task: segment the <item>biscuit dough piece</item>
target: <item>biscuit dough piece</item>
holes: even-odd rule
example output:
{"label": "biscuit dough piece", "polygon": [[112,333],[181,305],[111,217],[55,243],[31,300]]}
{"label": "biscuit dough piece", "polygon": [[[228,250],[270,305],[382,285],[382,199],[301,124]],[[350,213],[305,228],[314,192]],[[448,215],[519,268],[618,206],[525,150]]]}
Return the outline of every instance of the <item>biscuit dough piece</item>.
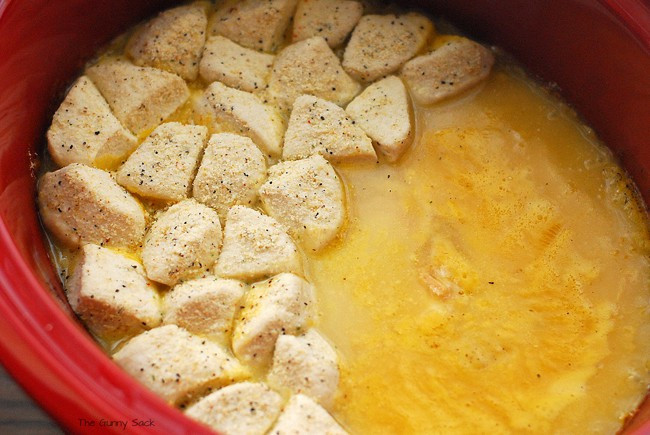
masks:
{"label": "biscuit dough piece", "polygon": [[145,276],[143,267],[137,262],[109,249],[88,243],[82,247],[71,277],[66,282],[67,296],[71,306],[75,312],[92,332],[100,337],[107,339],[133,335],[161,324],[161,317],[158,294]]}
{"label": "biscuit dough piece", "polygon": [[136,134],[140,134],[155,127],[161,123],[185,102],[189,96],[189,90],[184,80],[177,75],[154,68],[136,66],[125,60],[113,60],[94,65],[86,70],[87,75],[97,87],[106,100],[116,116],[122,124]]}
{"label": "biscuit dough piece", "polygon": [[294,19],[292,38],[294,42],[317,36],[323,37],[330,47],[335,48],[341,45],[353,29],[363,14],[363,4],[357,1],[343,0],[299,0]]}
{"label": "biscuit dough piece", "polygon": [[257,279],[274,275],[283,272],[302,273],[301,259],[297,247],[289,235],[285,232],[285,228],[274,219],[255,210],[242,206],[233,206],[227,216],[224,232],[223,248],[216,266],[216,273],[223,277],[239,279],[250,282]]}
{"label": "biscuit dough piece", "polygon": [[38,182],[38,200],[41,217],[45,226],[65,245],[72,248],[89,243],[114,247],[133,248],[141,243],[145,230],[145,213],[141,205],[129,193],[116,183],[109,173],[80,164],[74,163],[56,171],[47,173]]}
{"label": "biscuit dough piece", "polygon": [[209,390],[233,383],[248,377],[249,373],[225,348],[214,342],[194,335],[175,325],[167,325],[158,327],[134,337],[113,355],[113,359],[129,374],[170,404],[178,404],[196,397]]}
{"label": "biscuit dough piece", "polygon": [[375,161],[377,157],[371,141],[364,131],[356,125],[343,109],[334,103],[313,96],[305,95],[295,100],[287,130],[285,134],[283,153],[283,159],[290,160],[305,158],[317,153],[329,160],[334,162],[357,161]]}
{"label": "biscuit dough piece", "polygon": [[432,52],[409,61],[402,70],[402,77],[406,82],[415,101],[420,104],[431,104],[460,93],[476,85],[487,78],[494,63],[494,57],[491,51],[483,46],[465,38],[455,38]]}
{"label": "biscuit dough piece", "polygon": [[272,366],[268,376],[268,383],[279,390],[287,389],[294,394],[305,394],[326,408],[331,406],[337,389],[339,378],[339,371],[337,363],[337,354],[330,344],[317,332],[313,329],[301,336],[283,335],[277,338]]}
{"label": "biscuit dough piece", "polygon": [[208,276],[202,278],[186,281],[172,288],[165,296],[163,302],[163,323],[168,324],[175,324],[192,333],[207,337],[226,344],[232,329],[233,319],[241,298],[248,286],[240,281],[219,278],[215,276]]}
{"label": "biscuit dough piece", "polygon": [[268,88],[269,94],[278,104],[282,108],[288,110],[293,104],[296,98],[304,94],[312,95],[335,103],[342,106],[348,103],[361,89],[361,85],[353,80],[342,68],[339,60],[322,37],[314,37],[290,45],[282,50],[277,56],[272,70]]}
{"label": "biscuit dough piece", "polygon": [[299,394],[291,397],[273,428],[267,433],[270,435],[301,435],[305,434],[316,435],[346,435],[347,433],[334,419],[328,412],[311,399],[304,395]]}
{"label": "biscuit dough piece", "polygon": [[346,72],[356,79],[366,82],[371,82],[396,71],[405,63],[423,49],[433,32],[433,25],[429,19],[416,13],[410,13],[399,16],[393,15],[367,15],[361,18],[353,33],[344,53],[343,66]]}
{"label": "biscuit dough piece", "polygon": [[210,83],[217,80],[233,88],[249,92],[265,89],[275,56],[243,47],[222,36],[214,36],[207,41],[200,65],[200,75],[206,82]]}
{"label": "biscuit dough piece", "polygon": [[194,80],[198,77],[199,64],[206,37],[208,2],[197,2],[173,8],[164,11],[138,29],[128,42],[125,51],[131,58],[136,65],[153,67],[176,74],[186,80]]}
{"label": "biscuit dough piece", "polygon": [[243,363],[260,367],[264,367],[268,365],[273,354],[277,338],[283,334],[298,334],[307,329],[313,317],[314,293],[312,285],[303,279],[293,274],[287,273],[282,273],[266,281],[255,283],[246,294],[242,304],[243,308],[236,321],[232,341],[232,347],[235,354]]}
{"label": "biscuit dough piece", "polygon": [[412,140],[412,129],[410,115],[410,105],[408,93],[403,83],[398,77],[390,76],[369,86],[347,106],[346,111],[351,118],[355,120],[357,125],[363,129],[374,142],[378,150],[391,162],[396,161],[403,153]]}
{"label": "biscuit dough piece", "polygon": [[245,47],[266,52],[274,52],[283,42],[285,33],[296,6],[297,0],[226,0],[219,7],[211,19],[209,28],[211,35],[222,35]]}
{"label": "biscuit dough piece", "polygon": [[317,154],[302,160],[282,162],[270,168],[268,181],[260,188],[260,196],[262,204],[267,213],[289,228],[289,233],[294,237],[307,249],[316,251],[328,244],[336,236],[343,225],[345,217],[345,209],[343,187],[333,167],[321,156]]}
{"label": "biscuit dough piece", "polygon": [[207,139],[208,131],[206,127],[195,125],[185,125],[175,122],[162,124],[155,129],[118,170],[117,175],[117,182],[132,192],[145,197],[166,201],[179,201],[188,197],[201,154]]}
{"label": "biscuit dough piece", "polygon": [[257,435],[266,433],[281,412],[283,401],[281,396],[262,383],[242,382],[225,387],[205,397],[187,410],[186,415],[209,426],[220,433],[227,435]]}
{"label": "biscuit dough piece", "polygon": [[99,91],[85,74],[76,81],[55,113],[50,127],[47,133],[48,149],[53,159],[60,166],[65,166],[72,163],[80,163],[91,166],[109,167],[119,162],[137,146],[137,140],[129,131],[125,129],[111,111],[109,106]]}
{"label": "biscuit dough piece", "polygon": [[275,107],[264,103],[256,95],[228,87],[219,82],[213,82],[205,91],[202,98],[198,100],[196,110],[213,118],[215,122],[215,130],[232,132],[249,137],[266,155],[275,157],[280,155],[282,147],[282,140],[284,132],[284,125],[281,115]]}
{"label": "biscuit dough piece", "polygon": [[204,273],[213,266],[218,257],[222,239],[220,222],[216,211],[192,199],[187,199],[172,206],[160,214],[146,234],[142,251],[142,260],[148,276],[151,280],[172,286],[182,280],[197,277]]}
{"label": "biscuit dough piece", "polygon": [[258,195],[258,190],[266,178],[267,171],[265,157],[255,144],[247,137],[226,133],[212,135],[205,152],[193,185],[193,195],[195,199],[217,210],[221,219],[225,219],[229,209],[235,205],[242,205],[253,206],[257,203]]}

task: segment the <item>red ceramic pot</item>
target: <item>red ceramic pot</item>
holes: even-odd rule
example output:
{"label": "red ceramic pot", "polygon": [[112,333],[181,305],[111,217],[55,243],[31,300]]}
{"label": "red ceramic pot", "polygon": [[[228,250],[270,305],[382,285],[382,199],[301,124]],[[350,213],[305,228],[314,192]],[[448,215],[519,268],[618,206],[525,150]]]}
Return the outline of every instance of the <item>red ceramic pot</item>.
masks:
{"label": "red ceramic pot", "polygon": [[[53,103],[98,47],[139,20],[166,5],[165,1],[143,0],[0,0],[0,361],[38,403],[69,432],[122,432],[122,429],[83,425],[83,421],[118,420],[154,421],[154,428],[129,425],[131,432],[202,433],[207,431],[181,415],[123,373],[94,343],[72,315],[58,280],[47,256],[35,207],[35,157],[43,146],[43,135],[54,110]],[[650,201],[650,7],[646,0],[432,0],[411,2],[436,14],[443,14],[480,39],[504,47],[543,79],[557,83],[566,99],[574,105],[618,156],[635,180],[646,201]],[[650,404],[648,400],[627,428],[628,433],[650,434]]]}

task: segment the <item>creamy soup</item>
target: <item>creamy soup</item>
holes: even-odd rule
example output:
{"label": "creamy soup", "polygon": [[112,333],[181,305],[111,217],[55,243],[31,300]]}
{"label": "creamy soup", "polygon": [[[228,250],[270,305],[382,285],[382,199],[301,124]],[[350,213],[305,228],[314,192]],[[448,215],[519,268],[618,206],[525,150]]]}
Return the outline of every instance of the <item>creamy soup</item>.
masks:
{"label": "creamy soup", "polygon": [[[304,279],[314,286],[316,314],[307,326],[318,330],[335,351],[340,376],[333,402],[324,406],[340,426],[351,434],[384,433],[612,433],[619,430],[647,393],[650,380],[650,241],[646,209],[629,178],[596,135],[553,90],[534,80],[504,54],[495,49],[496,62],[485,80],[433,104],[423,104],[411,93],[412,140],[396,162],[381,156],[370,161],[332,161],[344,188],[345,222],[334,239],[318,250],[299,247]],[[164,121],[207,126],[209,134],[233,130],[232,125],[215,125],[214,118],[196,110],[196,103],[210,83],[200,78],[188,81],[191,97]],[[50,237],[52,258],[64,281],[73,273],[79,250]],[[109,353],[119,352],[136,333],[92,333]],[[147,210],[147,232],[158,215],[176,201],[161,201],[139,194],[132,195]],[[118,39],[97,58],[100,65],[122,58],[130,32]],[[439,49],[457,38],[439,30],[418,53]],[[267,368],[252,364],[237,381],[267,382]],[[100,157],[93,164],[114,176],[123,161]],[[149,284],[162,300],[178,282],[169,285],[149,275]],[[130,261],[143,262],[139,248],[110,248]],[[154,127],[136,133],[138,145],[146,141]],[[167,400],[184,408],[200,399],[183,400]],[[59,168],[45,154],[45,172]],[[277,156],[266,159],[269,167],[284,159]],[[289,122],[289,110],[283,111],[283,123]],[[361,72],[359,80],[373,82]],[[291,394],[279,390],[284,401]],[[211,266],[204,275],[217,274]],[[252,208],[265,212],[258,203]]]}

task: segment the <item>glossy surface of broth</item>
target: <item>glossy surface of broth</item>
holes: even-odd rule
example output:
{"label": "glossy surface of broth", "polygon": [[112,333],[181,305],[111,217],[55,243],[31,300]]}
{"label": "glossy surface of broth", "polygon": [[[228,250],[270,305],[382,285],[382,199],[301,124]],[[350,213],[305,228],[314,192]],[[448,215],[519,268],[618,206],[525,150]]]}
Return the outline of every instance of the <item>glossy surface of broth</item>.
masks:
{"label": "glossy surface of broth", "polygon": [[[348,223],[340,238],[323,252],[307,256],[307,278],[316,286],[320,313],[317,326],[340,351],[341,379],[333,415],[352,433],[497,432],[614,432],[645,394],[650,377],[650,265],[646,213],[632,193],[631,186],[606,149],[566,106],[508,62],[500,62],[485,84],[458,97],[429,108],[415,108],[416,134],[413,146],[396,164],[336,165],[348,193]],[[193,119],[189,103],[170,119],[209,124],[209,120]],[[65,275],[71,253],[53,246],[60,270]],[[119,39],[108,55],[122,47]],[[160,204],[144,204],[151,211]],[[195,83],[196,94],[204,87]]]}
{"label": "glossy surface of broth", "polygon": [[650,350],[650,270],[646,214],[626,185],[627,179],[590,130],[564,105],[514,67],[500,65],[483,86],[455,100],[417,111],[417,142],[398,164],[366,168],[339,168],[349,192],[350,221],[342,241],[311,260],[311,278],[319,290],[322,313],[320,328],[337,345],[342,357],[342,380],[335,415],[356,433],[615,432],[647,391]]}

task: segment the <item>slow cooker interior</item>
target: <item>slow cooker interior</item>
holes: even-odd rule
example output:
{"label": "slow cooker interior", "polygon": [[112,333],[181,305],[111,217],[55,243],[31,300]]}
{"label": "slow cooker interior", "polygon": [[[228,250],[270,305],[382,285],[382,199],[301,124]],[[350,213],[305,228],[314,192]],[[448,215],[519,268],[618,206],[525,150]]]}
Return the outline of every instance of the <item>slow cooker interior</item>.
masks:
{"label": "slow cooker interior", "polygon": [[[201,432],[201,428],[168,407],[125,375],[109,360],[74,322],[58,279],[48,259],[34,205],[34,162],[42,144],[43,133],[55,108],[53,104],[82,66],[98,47],[137,21],[170,3],[166,1],[94,1],[70,0],[53,2],[35,0],[30,2],[0,1],[0,218],[0,332],[3,337],[0,347],[0,360],[31,394],[67,428],[78,427],[78,418],[153,418],[168,432]],[[480,39],[505,48],[544,80],[557,83],[564,97],[573,104],[600,136],[617,154],[636,182],[644,199],[650,202],[650,137],[646,126],[650,115],[650,37],[643,29],[650,29],[650,12],[639,2],[628,1],[606,2],[574,0],[500,1],[481,0],[448,2],[416,0],[409,3],[439,15],[444,15]],[[650,404],[648,400],[629,427],[650,430]],[[636,13],[625,22],[615,13],[617,6]]]}

